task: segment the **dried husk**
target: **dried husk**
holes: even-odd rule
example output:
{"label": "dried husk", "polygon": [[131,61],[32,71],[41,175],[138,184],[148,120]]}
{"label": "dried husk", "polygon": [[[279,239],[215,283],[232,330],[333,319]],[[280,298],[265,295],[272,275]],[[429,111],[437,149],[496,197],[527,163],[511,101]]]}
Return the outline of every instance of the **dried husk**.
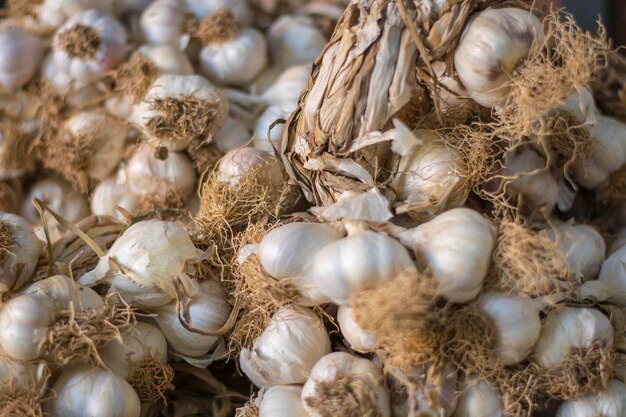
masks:
{"label": "dried husk", "polygon": [[15,173],[11,176],[16,176],[33,167],[34,162],[34,150],[36,142],[34,137],[23,129],[18,122],[14,122],[7,120],[3,120],[0,124],[0,145],[2,149],[0,152],[0,170],[4,173]]}
{"label": "dried husk", "polygon": [[241,407],[237,408],[235,413],[235,417],[259,417],[259,409],[256,403],[256,398],[252,397],[248,402]]}
{"label": "dried husk", "polygon": [[8,213],[12,213],[16,214],[20,212],[20,204],[18,196],[16,192],[10,184],[6,182],[0,182],[0,211]]}
{"label": "dried husk", "polygon": [[49,368],[40,366],[37,372],[28,382],[26,387],[17,388],[6,385],[6,381],[0,382],[0,417],[44,417],[41,405],[49,394],[47,390],[47,382],[50,376]]}
{"label": "dried husk", "polygon": [[601,66],[597,72],[597,76],[593,81],[591,85],[593,95],[596,103],[603,113],[616,118],[626,123],[626,59],[617,51],[607,54],[605,65]]}
{"label": "dried husk", "polygon": [[118,67],[115,72],[116,90],[130,99],[133,103],[137,103],[145,97],[153,83],[156,79],[158,75],[158,69],[150,60],[144,57],[138,52],[134,52],[127,61]]}
{"label": "dried husk", "polygon": [[162,400],[166,400],[166,393],[174,389],[172,382],[174,378],[174,372],[171,366],[157,358],[149,357],[137,363],[131,363],[129,373],[127,380],[139,396],[142,403],[147,404],[154,404]]}
{"label": "dried husk", "polygon": [[317,381],[314,395],[303,399],[309,407],[313,408],[318,416],[323,417],[334,417],[339,415],[349,417],[377,417],[380,415],[377,409],[376,399],[372,395],[370,386],[359,378],[352,376],[342,376],[329,381]]}

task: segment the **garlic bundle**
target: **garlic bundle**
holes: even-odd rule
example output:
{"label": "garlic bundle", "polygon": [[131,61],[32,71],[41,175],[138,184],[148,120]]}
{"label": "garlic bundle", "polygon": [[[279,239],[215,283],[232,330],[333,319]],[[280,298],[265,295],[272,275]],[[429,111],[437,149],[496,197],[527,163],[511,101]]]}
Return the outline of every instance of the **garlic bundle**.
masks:
{"label": "garlic bundle", "polygon": [[292,223],[275,228],[267,233],[260,243],[258,253],[261,266],[269,275],[278,280],[289,279],[296,287],[301,295],[297,303],[307,306],[322,304],[331,300],[322,294],[315,284],[310,274],[315,254],[329,243],[339,239],[343,236],[335,227],[326,224],[308,223]]}
{"label": "garlic bundle", "polygon": [[503,365],[510,365],[520,362],[530,354],[540,334],[541,324],[538,309],[530,298],[523,296],[508,295],[496,292],[489,292],[482,295],[478,303],[481,310],[485,312],[497,329],[497,350],[499,359]]}
{"label": "garlic bundle", "polygon": [[275,385],[300,384],[305,382],[316,362],[331,351],[331,343],[327,332],[320,318],[309,309],[295,305],[286,305],[277,310],[269,324],[260,336],[255,339],[252,350],[244,348],[240,353],[239,362],[242,371],[257,387],[269,387]]}
{"label": "garlic bundle", "polygon": [[352,295],[361,290],[371,289],[380,283],[393,278],[403,270],[416,268],[407,250],[396,240],[382,233],[367,230],[363,231],[358,230],[354,233],[349,233],[347,237],[327,244],[314,256],[311,272],[314,281],[320,291],[338,305],[350,306]]}
{"label": "garlic bundle", "polygon": [[501,397],[485,380],[480,380],[471,382],[462,389],[458,398],[458,402],[456,410],[452,417],[504,417],[504,405]]}
{"label": "garlic bundle", "polygon": [[417,227],[401,233],[399,237],[404,244],[413,249],[421,266],[429,269],[437,283],[439,295],[450,301],[458,303],[465,303],[476,297],[480,291],[491,261],[491,255],[495,245],[496,231],[494,224],[475,211],[465,208],[456,208],[440,214],[432,220]]}
{"label": "garlic bundle", "polygon": [[267,43],[262,33],[255,29],[250,27],[239,28],[234,16],[228,11],[220,10],[204,18],[200,24],[200,37],[204,44],[199,55],[200,72],[213,82],[240,87],[244,87],[250,84],[261,72],[267,66]]}
{"label": "garlic bundle", "polygon": [[[198,283],[198,292],[192,296],[188,306],[189,317],[188,322],[189,326],[207,333],[215,332],[227,322],[232,308],[228,302],[227,295],[220,283],[212,279]],[[191,357],[200,357],[213,348],[219,339],[219,335],[205,335],[190,331],[183,326],[179,318],[179,312],[175,301],[156,310],[157,315],[155,320],[166,338],[171,349],[180,354]]]}
{"label": "garlic bundle", "polygon": [[215,135],[213,139],[213,143],[222,153],[226,153],[235,149],[243,147],[251,139],[251,134],[246,125],[239,120],[231,117],[228,117],[220,130]]}
{"label": "garlic bundle", "polygon": [[109,71],[125,60],[127,36],[125,28],[114,18],[98,10],[90,9],[78,13],[72,16],[55,34],[53,44],[53,58],[58,70],[65,73],[80,87],[99,80]]}
{"label": "garlic bundle", "polygon": [[[122,208],[132,215],[136,214],[137,208],[139,204],[139,197],[130,192],[125,180],[118,175],[104,179],[96,186],[91,197],[91,212],[96,215],[106,215],[114,217],[119,221],[126,222],[126,217],[116,207]],[[123,170],[119,172],[125,174]]]}
{"label": "garlic bundle", "polygon": [[461,36],[454,55],[454,63],[459,78],[473,100],[486,107],[492,107],[502,105],[507,100],[509,91],[509,78],[516,68],[520,61],[526,57],[534,40],[542,41],[543,33],[541,22],[528,11],[514,8],[490,8],[476,14],[466,26]]}
{"label": "garlic bundle", "polygon": [[145,132],[150,142],[160,145],[165,145],[171,150],[185,150],[193,140],[205,141],[211,139],[212,135],[220,129],[226,120],[229,105],[226,97],[222,92],[203,77],[196,75],[182,75],[166,74],[158,77],[154,82],[142,102],[135,106],[131,121]]}
{"label": "garlic bundle", "polygon": [[184,0],[184,1],[189,9],[195,16],[199,20],[219,10],[226,10],[233,14],[233,15],[239,23],[248,25],[253,23],[253,15],[246,0]]}
{"label": "garlic bundle", "polygon": [[11,92],[18,90],[28,83],[38,70],[43,57],[44,49],[43,43],[34,35],[10,21],[5,21],[0,26],[0,69],[0,90],[2,93]]}
{"label": "garlic bundle", "polygon": [[258,407],[259,411],[258,417],[310,417],[303,407],[301,397],[302,387],[291,385],[277,385],[261,391],[259,399],[259,403]]}
{"label": "garlic bundle", "polygon": [[193,244],[184,228],[180,224],[153,219],[136,223],[125,230],[113,244],[106,255],[101,257],[96,267],[82,276],[79,281],[81,284],[90,286],[107,281],[112,287],[126,302],[145,308],[161,307],[175,299],[182,290],[189,296],[193,296],[198,290],[197,283],[186,275],[187,264],[197,259],[200,254]]}
{"label": "garlic bundle", "polygon": [[311,370],[308,378],[302,390],[302,399],[304,407],[311,417],[339,416],[356,417],[371,415],[383,417],[391,417],[389,393],[385,384],[383,375],[380,369],[370,361],[342,352],[333,352],[320,359]]}
{"label": "garlic bundle", "polygon": [[337,312],[337,320],[342,334],[346,340],[355,351],[366,352],[374,351],[376,348],[376,336],[367,332],[358,325],[352,315],[352,307],[340,306]]}
{"label": "garlic bundle", "polygon": [[253,148],[243,147],[244,148],[235,149],[227,153],[220,161],[217,168],[218,176],[219,180],[230,185],[233,190],[237,189],[239,183],[247,176],[253,173],[257,181],[262,185],[267,187],[273,191],[281,190],[283,182],[282,173],[275,157],[267,152]]}
{"label": "garlic bundle", "polygon": [[44,409],[51,417],[139,417],[141,413],[141,405],[138,395],[124,379],[112,372],[83,363],[79,363],[64,368],[52,388],[57,395],[43,403]]}
{"label": "garlic bundle", "polygon": [[296,65],[311,63],[321,52],[326,44],[327,40],[323,34],[316,28],[311,19],[305,16],[285,15],[278,18],[269,29],[268,34],[268,39],[270,55],[273,65],[279,67],[285,68]]}
{"label": "garlic bundle", "polygon": [[172,45],[156,45],[146,44],[138,48],[136,52],[151,62],[155,66],[159,73],[164,74],[191,75],[194,74],[194,68],[186,54]]}
{"label": "garlic bundle", "polygon": [[590,280],[584,283],[580,289],[580,298],[584,300],[592,300],[598,302],[607,302],[622,307],[626,307],[626,244],[610,255],[602,264],[597,280]]}
{"label": "garlic bundle", "polygon": [[42,251],[42,244],[35,234],[32,225],[21,217],[13,214],[0,212],[0,295],[11,290],[18,290],[27,283],[34,271],[37,265],[39,257]]}
{"label": "garlic bundle", "polygon": [[141,30],[144,38],[149,44],[158,45],[169,45],[184,49],[188,41],[188,36],[186,32],[191,21],[189,11],[183,2],[179,0],[156,0],[149,5],[142,13],[139,21]]}
{"label": "garlic bundle", "polygon": [[274,154],[274,150],[280,148],[280,143],[284,128],[284,124],[277,123],[272,128],[272,124],[276,121],[280,119],[286,120],[289,116],[293,108],[288,108],[281,105],[271,105],[260,115],[256,122],[254,130],[253,144],[255,148]]}
{"label": "garlic bundle", "polygon": [[595,417],[599,416],[614,417],[619,417],[626,414],[626,385],[621,381],[614,379],[608,384],[607,388],[599,392],[576,399],[566,401],[561,404],[556,414],[556,417]]}

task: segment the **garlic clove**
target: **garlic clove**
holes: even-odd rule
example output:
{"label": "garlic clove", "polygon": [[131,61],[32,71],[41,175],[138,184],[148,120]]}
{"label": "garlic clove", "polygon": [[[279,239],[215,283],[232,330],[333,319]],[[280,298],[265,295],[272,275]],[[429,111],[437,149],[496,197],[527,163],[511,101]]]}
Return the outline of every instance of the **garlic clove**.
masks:
{"label": "garlic clove", "polygon": [[302,404],[301,397],[302,387],[291,385],[277,385],[269,388],[260,392],[258,402],[258,406],[259,412],[258,417],[309,417]]}
{"label": "garlic clove", "polygon": [[484,380],[479,381],[474,381],[464,387],[459,396],[456,410],[452,417],[504,417],[504,405],[501,396]]}
{"label": "garlic clove", "polygon": [[36,235],[32,225],[21,217],[13,214],[0,212],[0,296],[10,289],[18,290],[26,284],[31,277],[37,265],[39,257],[42,251],[43,245]]}
{"label": "garlic clove", "polygon": [[376,341],[376,336],[367,332],[358,325],[352,316],[352,308],[344,306],[339,306],[337,313],[337,321],[343,336],[353,349],[360,352],[370,352],[375,350],[377,346]]}
{"label": "garlic clove", "polygon": [[327,41],[326,37],[316,28],[311,19],[305,16],[287,15],[283,15],[274,21],[268,32],[268,39],[270,55],[273,65],[285,68],[296,65],[311,63],[321,52],[325,46]]}
{"label": "garlic clove", "polygon": [[34,35],[19,26],[14,22],[9,20],[3,22],[0,26],[0,56],[0,92],[14,92],[18,90],[28,83],[38,70],[44,54],[44,46],[41,40]]}
{"label": "garlic clove", "polygon": [[626,244],[609,256],[602,264],[597,280],[590,280],[584,283],[579,290],[581,299],[586,300],[592,300],[600,302],[604,301],[622,307],[626,307]]}
{"label": "garlic clove", "polygon": [[225,183],[229,183],[232,189],[236,190],[240,181],[248,175],[254,172],[257,180],[260,184],[266,186],[273,191],[277,191],[282,189],[283,181],[282,173],[275,157],[267,152],[253,148],[246,147],[233,150],[226,154],[220,161],[217,168],[218,175],[218,179]]}

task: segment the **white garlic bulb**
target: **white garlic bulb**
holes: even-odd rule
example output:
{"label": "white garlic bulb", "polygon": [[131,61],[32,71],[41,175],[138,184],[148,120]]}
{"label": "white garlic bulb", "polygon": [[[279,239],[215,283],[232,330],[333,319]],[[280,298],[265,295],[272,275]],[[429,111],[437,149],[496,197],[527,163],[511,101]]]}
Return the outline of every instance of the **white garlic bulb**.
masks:
{"label": "white garlic bulb", "polygon": [[[124,300],[142,307],[151,308],[163,306],[176,298],[180,291],[184,290],[189,296],[193,296],[197,290],[197,284],[186,275],[187,263],[196,260],[200,255],[200,251],[196,249],[183,226],[177,223],[151,219],[133,224],[122,233],[110,248],[107,254],[100,259],[96,267],[82,276],[79,281],[82,285],[95,285],[103,281],[109,282]],[[177,279],[182,287],[177,287]]]}
{"label": "white garlic bulb", "polygon": [[504,417],[504,405],[501,396],[484,380],[471,382],[461,390],[458,400],[458,405],[453,417]]}
{"label": "white garlic bulb", "polygon": [[282,189],[283,180],[282,173],[275,157],[264,151],[253,148],[243,147],[228,152],[220,161],[217,168],[218,176],[220,181],[230,184],[232,189],[237,189],[238,185],[243,178],[253,173],[259,184],[266,186],[275,191]]}
{"label": "white garlic bulb", "polygon": [[530,354],[540,334],[541,324],[538,309],[529,297],[509,295],[491,291],[482,295],[478,303],[481,310],[486,313],[497,329],[497,351],[502,365],[510,365],[520,362]]}
{"label": "white garlic bulb", "polygon": [[0,296],[9,290],[18,290],[28,282],[36,267],[42,251],[42,243],[35,234],[33,227],[25,220],[20,216],[8,213],[0,212]]}
{"label": "white garlic bulb", "polygon": [[294,385],[277,385],[261,391],[258,402],[259,417],[309,417],[302,404],[301,397],[302,387]]}
{"label": "white garlic bulb", "polygon": [[458,303],[465,303],[476,297],[480,291],[491,261],[491,255],[494,248],[496,236],[496,227],[492,222],[482,216],[478,212],[465,208],[456,208],[440,214],[432,220],[417,227],[403,232],[399,237],[404,244],[410,247],[415,251],[418,261],[423,261],[429,269],[437,283],[439,294],[450,301]]}
{"label": "white garlic bulb", "polygon": [[331,351],[331,343],[327,332],[320,318],[309,309],[295,305],[286,305],[277,310],[269,324],[263,332],[254,342],[252,349],[243,348],[240,354],[239,363],[242,371],[257,387],[268,387],[274,385],[301,384],[305,382],[316,362]]}
{"label": "white garlic bulb", "polygon": [[248,5],[247,0],[184,0],[187,6],[197,19],[201,19],[219,10],[227,10],[231,12],[239,23],[248,25],[253,23],[253,14]]}
{"label": "white garlic bulb", "polygon": [[598,416],[615,417],[620,417],[626,415],[626,384],[615,379],[610,381],[606,389],[599,392],[576,399],[566,401],[562,403],[556,413],[556,417],[594,417]]}
{"label": "white garlic bulb", "polygon": [[170,45],[180,48],[186,46],[188,39],[187,31],[190,20],[189,10],[181,0],[156,0],[145,9],[141,15],[140,20],[140,25],[143,36],[149,44],[158,45]]}
{"label": "white garlic bulb", "polygon": [[97,81],[124,60],[126,53],[126,47],[127,37],[125,28],[114,18],[107,14],[94,9],[90,9],[75,14],[58,30],[54,37],[53,46],[53,57],[57,68],[65,73],[80,86]]}
{"label": "white garlic bulb", "polygon": [[277,280],[288,279],[295,285],[302,297],[298,300],[298,304],[309,306],[330,302],[330,299],[321,293],[315,284],[310,274],[315,254],[329,243],[339,239],[343,236],[335,227],[326,224],[308,223],[292,223],[275,228],[267,233],[261,241],[258,252],[261,265],[266,272]]}
{"label": "white garlic bulb", "polygon": [[314,281],[320,291],[338,305],[350,306],[352,295],[360,290],[371,289],[381,282],[391,279],[404,270],[415,268],[407,250],[396,240],[382,233],[371,231],[359,231],[344,238],[327,244],[314,256],[311,272]]}
{"label": "white garlic bulb", "polygon": [[122,208],[132,215],[136,214],[136,211],[139,204],[139,199],[135,194],[131,193],[125,181],[121,181],[119,177],[110,177],[103,180],[96,186],[91,197],[91,212],[96,215],[106,215],[114,217],[120,221],[125,222],[128,220],[116,207]]}
{"label": "white garlic bulb", "polygon": [[233,150],[245,146],[252,136],[246,125],[238,119],[230,117],[228,117],[225,122],[223,127],[216,133],[213,139],[213,143],[223,154]]}
{"label": "white garlic bulb", "polygon": [[103,299],[93,290],[78,284],[68,277],[61,275],[56,275],[45,279],[34,282],[21,292],[22,295],[32,296],[47,299],[56,310],[60,310],[67,309],[70,304],[73,304],[76,311],[83,311],[89,309],[101,309],[105,307]]}
{"label": "white garlic bulb", "polygon": [[366,352],[374,351],[376,348],[376,336],[364,330],[357,324],[352,315],[352,308],[345,306],[339,306],[337,313],[337,320],[342,334],[346,340],[355,351]]}
{"label": "white garlic bulb", "polygon": [[274,122],[280,119],[287,120],[295,107],[291,108],[288,108],[282,105],[271,105],[260,115],[256,122],[254,130],[253,145],[256,148],[274,154],[275,149],[280,149],[280,143],[285,124],[283,123],[278,123],[271,127]]}
{"label": "white garlic bulb", "polygon": [[44,410],[52,417],[139,417],[141,413],[141,405],[138,395],[128,383],[121,377],[107,370],[82,363],[78,363],[64,368],[52,387],[57,396],[44,402]]}
{"label": "white garlic bulb", "polygon": [[562,307],[549,313],[543,324],[540,335],[533,352],[533,360],[546,369],[551,370],[557,369],[569,356],[574,349],[589,349],[596,343],[603,343],[606,347],[613,343],[613,330],[609,319],[597,310],[589,308]]}
{"label": "white garlic bulb", "polygon": [[269,87],[261,95],[263,102],[271,106],[277,106],[294,110],[297,106],[299,97],[302,91],[306,88],[312,68],[311,64],[307,63],[305,64],[291,66],[282,71]]}
{"label": "white garlic bulb", "polygon": [[96,9],[109,14],[113,14],[113,2],[109,0],[43,0],[40,5],[35,7],[35,12],[38,19],[38,23],[41,28],[50,29],[56,29],[74,15],[82,11],[90,9]]}
{"label": "white garlic bulb", "polygon": [[[37,363],[25,363],[21,361],[15,360],[0,351],[0,380],[0,396],[9,395],[9,396],[32,393],[33,385],[37,383],[40,375],[45,371],[45,366],[43,362]],[[298,403],[301,401],[298,393]]]}
{"label": "white garlic bulb", "polygon": [[610,255],[602,264],[597,280],[590,280],[584,283],[579,290],[581,299],[592,300],[599,302],[605,301],[609,303],[622,307],[626,307],[626,244]]}
{"label": "white garlic bulb", "polygon": [[127,182],[129,190],[139,196],[143,196],[151,194],[157,194],[165,192],[164,186],[170,186],[175,188],[181,192],[184,199],[195,191],[196,183],[196,172],[190,159],[183,152],[167,152],[166,159],[159,159],[154,149],[146,144],[138,149],[134,155],[130,159],[126,168]]}
{"label": "white garlic bulb", "polygon": [[507,100],[510,89],[508,84],[509,78],[521,60],[525,58],[532,44],[535,39],[541,41],[543,37],[542,25],[538,19],[528,11],[515,8],[490,8],[478,13],[470,20],[460,38],[454,57],[455,68],[460,79],[472,99],[484,106],[491,107],[502,105]]}
{"label": "white garlic bulb", "polygon": [[311,63],[321,52],[325,46],[327,41],[325,37],[314,24],[312,20],[306,16],[284,15],[275,20],[268,32],[268,40],[271,60],[274,66],[285,68],[296,65]]}
{"label": "white garlic bulb", "polygon": [[151,62],[161,74],[167,74],[190,75],[194,74],[194,68],[186,54],[179,49],[171,45],[156,45],[146,44],[138,48],[136,52]]}
{"label": "white garlic bulb", "polygon": [[[220,283],[212,279],[200,282],[198,292],[191,299],[189,306],[189,325],[193,328],[209,333],[215,332],[227,322],[231,311],[231,307],[227,299],[227,295]],[[177,353],[191,357],[198,357],[203,355],[213,348],[220,337],[199,334],[188,330],[180,323],[178,305],[174,302],[156,310],[157,315],[155,319],[159,327],[165,336],[171,349]]]}
{"label": "white garlic bulb", "polygon": [[389,395],[381,370],[369,360],[357,357],[344,352],[333,352],[320,359],[311,370],[310,374],[302,390],[302,399],[304,407],[311,417],[337,416],[342,415],[352,417],[362,416],[370,414],[382,417],[387,417],[391,416]]}
{"label": "white garlic bulb", "polygon": [[164,145],[175,151],[186,149],[193,140],[210,140],[212,135],[222,127],[228,114],[228,100],[221,90],[212,85],[209,81],[199,75],[185,75],[165,74],[158,77],[154,82],[142,102],[135,106],[131,121],[147,135],[150,142],[159,145]]}
{"label": "white garlic bulb", "polygon": [[43,57],[44,49],[43,43],[34,35],[10,21],[5,21],[0,26],[0,91],[5,92],[13,92],[23,87],[35,74],[38,70]]}

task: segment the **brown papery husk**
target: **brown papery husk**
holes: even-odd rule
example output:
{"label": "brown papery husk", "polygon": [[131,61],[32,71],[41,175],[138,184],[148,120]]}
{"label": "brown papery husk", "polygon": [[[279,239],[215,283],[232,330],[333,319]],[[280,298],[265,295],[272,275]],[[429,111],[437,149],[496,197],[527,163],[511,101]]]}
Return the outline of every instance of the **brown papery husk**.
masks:
{"label": "brown papery husk", "polygon": [[47,384],[50,374],[47,366],[42,372],[38,372],[37,376],[30,377],[25,390],[22,386],[18,391],[6,381],[0,381],[0,417],[43,417],[43,411],[41,405],[46,398],[47,394]]}
{"label": "brown papery husk", "polygon": [[167,183],[166,181],[160,178],[155,177],[151,179],[157,184],[154,191],[140,196],[136,210],[139,213],[153,212],[162,209],[178,209],[184,206],[183,192],[181,188],[175,185]]}
{"label": "brown papery husk", "polygon": [[0,182],[0,211],[8,213],[12,213],[17,214],[20,212],[20,204],[18,196],[14,189],[8,183],[4,182]]}
{"label": "brown papery husk", "polygon": [[10,248],[15,245],[15,227],[8,222],[4,221],[0,221],[0,265],[2,265],[6,256],[6,255],[10,253]]}
{"label": "brown papery husk", "polygon": [[119,66],[114,75],[116,86],[116,90],[120,92],[126,97],[130,98],[133,103],[137,103],[145,97],[158,75],[158,70],[152,61],[146,58],[138,52],[134,52],[131,56],[128,61]]}
{"label": "brown papery husk", "polygon": [[201,175],[203,175],[213,169],[224,155],[218,148],[216,145],[204,139],[195,138],[190,144],[187,150],[187,152],[195,166],[197,172]]}
{"label": "brown papery husk", "polygon": [[2,146],[4,150],[0,159],[0,164],[7,170],[13,170],[17,171],[26,169],[30,167],[34,161],[34,156],[33,151],[35,143],[34,138],[22,131],[15,122],[5,121],[0,124],[0,129],[3,139]]}
{"label": "brown papery husk", "polygon": [[522,416],[531,417],[538,410],[542,409],[545,405],[548,399],[547,388],[548,390],[548,382],[543,376],[546,372],[533,363],[523,363],[500,368],[491,376],[501,395],[504,406],[504,415],[514,417]]}
{"label": "brown papery husk", "polygon": [[596,194],[598,200],[604,204],[611,205],[618,205],[623,204],[626,200],[626,166],[623,167],[611,174],[607,180],[597,189]]}
{"label": "brown papery husk", "polygon": [[597,72],[597,76],[593,81],[591,85],[592,92],[596,103],[603,113],[620,120],[626,123],[626,60],[618,50],[607,55],[605,65],[599,68]]}
{"label": "brown papery husk", "polygon": [[237,408],[235,412],[235,417],[259,417],[259,409],[256,403],[256,400],[253,396],[244,406]]}
{"label": "brown papery husk", "polygon": [[81,24],[76,24],[58,35],[60,47],[67,53],[70,58],[87,59],[91,59],[95,57],[101,42],[100,37],[94,28]]}
{"label": "brown papery husk", "polygon": [[195,33],[195,35],[203,44],[222,43],[229,41],[235,38],[239,31],[238,24],[234,16],[230,10],[226,9],[218,9],[218,10],[206,16],[201,20]]}
{"label": "brown papery husk", "polygon": [[142,403],[149,404],[154,404],[162,400],[166,401],[166,393],[174,389],[172,382],[174,378],[174,372],[171,366],[157,358],[149,357],[139,362],[132,362],[129,371],[128,382],[138,394]]}
{"label": "brown papery husk", "polygon": [[346,376],[327,381],[315,381],[315,393],[311,396],[302,399],[309,407],[313,408],[318,416],[323,417],[334,417],[338,416],[353,417],[380,417],[377,407],[377,402],[370,387],[358,378]]}
{"label": "brown papery husk", "polygon": [[43,0],[7,0],[5,3],[5,8],[9,15],[15,18],[24,17],[36,17],[37,13],[36,12],[37,7],[43,3]]}

